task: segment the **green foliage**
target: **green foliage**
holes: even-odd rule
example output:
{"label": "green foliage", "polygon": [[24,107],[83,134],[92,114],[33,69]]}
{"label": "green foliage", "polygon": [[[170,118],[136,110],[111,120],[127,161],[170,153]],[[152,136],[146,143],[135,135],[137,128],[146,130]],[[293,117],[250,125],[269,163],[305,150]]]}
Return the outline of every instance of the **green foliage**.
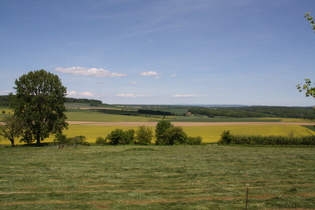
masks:
{"label": "green foliage", "polygon": [[224,131],[221,135],[221,138],[218,143],[221,144],[230,144],[232,140],[232,135],[230,134],[230,130],[226,130],[228,131]]}
{"label": "green foliage", "polygon": [[124,131],[124,140],[123,144],[130,144],[134,142],[135,138],[135,131],[133,129],[129,129],[131,130]]}
{"label": "green foliage", "polygon": [[56,136],[55,137],[54,142],[56,143],[63,144],[67,144],[69,143],[69,139],[66,138],[68,137],[64,134],[62,133],[58,133],[54,135]]}
{"label": "green foliage", "polygon": [[151,144],[151,143],[153,136],[153,132],[151,128],[144,126],[139,126],[138,130],[136,132],[136,138],[135,143],[138,144],[143,145],[147,145]]}
{"label": "green foliage", "polygon": [[86,141],[86,137],[84,136],[74,136],[76,137],[69,138],[69,143],[71,144],[80,145],[84,145],[88,146],[90,144]]}
{"label": "green foliage", "polygon": [[165,134],[166,130],[172,127],[173,127],[173,126],[170,121],[164,120],[160,121],[156,126],[155,134],[156,136],[156,144],[159,145],[164,145],[168,144],[166,142],[166,138]]}
{"label": "green foliage", "polygon": [[309,12],[305,14],[304,17],[305,18],[308,20],[313,29],[314,32],[315,30],[315,21],[313,17],[311,15],[310,17],[310,12]]}
{"label": "green foliage", "polygon": [[173,126],[166,130],[165,135],[165,145],[174,145],[185,144],[187,139],[187,135],[183,130],[182,128],[177,126]]}
{"label": "green foliage", "polygon": [[187,137],[186,142],[185,143],[189,145],[200,145],[202,141],[202,137],[200,136],[196,136],[198,137]]}
{"label": "green foliage", "polygon": [[64,102],[65,102],[66,88],[62,84],[58,76],[43,70],[31,71],[27,74],[25,74],[15,81],[15,87],[16,93],[11,106],[14,112],[14,114],[25,126],[25,131],[23,135],[23,141],[30,143],[34,141],[38,144],[51,134],[59,133],[65,128],[67,128],[66,117],[64,113],[65,109]]}
{"label": "green foliage", "polygon": [[58,144],[65,145],[71,145],[69,144],[78,145],[83,145],[87,146],[90,144],[86,141],[86,137],[84,136],[74,136],[76,137],[67,138],[67,136],[66,135],[61,133],[57,133],[55,136],[54,142]]}
{"label": "green foliage", "polygon": [[202,139],[199,135],[199,137],[188,137],[181,127],[175,126],[172,125],[171,122],[163,120],[159,122],[156,126],[156,139],[157,137],[156,144],[159,145],[172,145],[187,144],[194,145],[201,144]]}
{"label": "green foliage", "polygon": [[[305,79],[305,84],[302,86],[299,84],[296,86],[299,91],[300,92],[305,91],[306,98],[310,96],[314,98],[315,96],[315,87],[312,87],[312,83],[310,79]],[[305,14],[304,17],[305,18],[309,21],[310,25],[313,27],[313,31],[315,31],[315,24],[314,19],[311,15],[310,17],[310,12],[309,12]]]}
{"label": "green foliage", "polygon": [[310,97],[315,97],[315,87],[312,87],[312,83],[310,79],[305,79],[305,83],[301,88],[301,85],[300,84],[296,86],[299,91],[300,92],[305,91],[305,96],[307,97],[312,96]]}
{"label": "green foliage", "polygon": [[237,135],[233,135],[228,131],[224,131],[221,138],[218,142],[218,144],[235,144],[256,145],[315,145],[315,136],[295,137],[289,134],[288,136],[260,136],[256,135],[248,136]]}
{"label": "green foliage", "polygon": [[196,115],[205,115],[212,118],[218,116],[222,117],[237,118],[247,118],[270,117],[293,118],[315,119],[315,115],[312,108],[313,107],[292,107],[270,106],[244,106],[240,107],[218,107],[202,108],[198,107],[190,108],[188,111]]}
{"label": "green foliage", "polygon": [[4,124],[2,125],[0,125],[0,136],[2,136],[6,139],[7,139],[11,142],[11,146],[15,146],[15,138],[17,138],[23,134],[24,125],[18,118],[14,117],[8,117],[4,118]]}
{"label": "green foliage", "polygon": [[138,112],[139,113],[143,114],[158,115],[174,115],[174,113],[166,111],[154,110],[143,109],[139,109]]}
{"label": "green foliage", "polygon": [[102,137],[97,137],[96,141],[94,142],[97,144],[104,144],[102,145],[106,144],[106,139]]}
{"label": "green foliage", "polygon": [[133,129],[125,131],[124,131],[121,129],[115,129],[115,130],[111,132],[111,133],[107,135],[106,140],[110,141],[109,142],[109,144],[115,145],[124,144],[129,144],[133,143],[134,139],[134,135],[135,131]]}
{"label": "green foliage", "polygon": [[10,106],[10,100],[11,100],[9,95],[0,95],[0,106]]}

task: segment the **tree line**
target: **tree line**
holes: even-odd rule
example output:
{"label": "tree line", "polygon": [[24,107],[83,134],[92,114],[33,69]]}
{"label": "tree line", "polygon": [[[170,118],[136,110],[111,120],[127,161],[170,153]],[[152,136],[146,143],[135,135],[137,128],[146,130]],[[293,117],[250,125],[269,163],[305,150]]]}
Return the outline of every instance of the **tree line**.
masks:
{"label": "tree line", "polygon": [[315,119],[315,115],[314,111],[312,107],[295,107],[273,106],[246,106],[242,107],[216,107],[206,108],[198,107],[190,108],[188,111],[196,115],[205,115],[209,117],[221,117],[242,118],[250,118],[269,117],[292,118]]}
{"label": "tree line", "polygon": [[[101,100],[90,99],[82,98],[72,98],[66,97],[65,99],[65,103],[81,103],[90,104],[90,106],[99,106],[103,104]],[[10,102],[11,98],[13,101],[15,97],[15,95],[0,95],[0,106],[10,106]]]}
{"label": "tree line", "polygon": [[174,115],[174,113],[166,111],[154,110],[142,109],[138,109],[138,113],[142,114],[157,115],[166,115],[164,116]]}

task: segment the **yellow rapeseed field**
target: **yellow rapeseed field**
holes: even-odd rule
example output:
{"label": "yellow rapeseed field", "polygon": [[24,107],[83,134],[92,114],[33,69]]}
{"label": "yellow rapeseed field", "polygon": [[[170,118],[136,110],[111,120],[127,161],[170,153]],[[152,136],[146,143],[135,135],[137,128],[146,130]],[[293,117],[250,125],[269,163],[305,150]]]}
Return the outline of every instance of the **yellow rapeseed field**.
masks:
{"label": "yellow rapeseed field", "polygon": [[[269,135],[286,136],[290,135],[299,136],[303,136],[310,135],[306,128],[298,125],[233,125],[229,126],[192,126],[182,127],[188,136],[201,136],[204,143],[213,143],[218,141],[223,131],[230,130],[231,134],[238,135],[254,135],[271,136]],[[116,129],[120,129],[127,130],[132,129],[136,130],[139,128],[135,126],[112,126],[90,125],[69,125],[69,129],[63,132],[69,137],[80,136],[78,135],[86,136],[88,142],[94,143],[98,136],[105,137],[112,131]],[[53,141],[54,137],[51,137],[44,141]],[[156,127],[150,127],[154,131]]]}

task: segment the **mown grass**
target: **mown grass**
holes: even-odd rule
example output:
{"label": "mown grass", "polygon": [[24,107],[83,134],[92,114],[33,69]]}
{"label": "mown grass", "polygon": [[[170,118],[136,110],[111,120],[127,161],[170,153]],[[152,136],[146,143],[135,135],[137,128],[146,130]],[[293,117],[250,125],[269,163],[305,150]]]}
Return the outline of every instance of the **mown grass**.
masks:
{"label": "mown grass", "polygon": [[315,164],[314,147],[293,148],[213,146],[114,146],[66,147],[60,150],[54,147],[34,148],[27,147],[7,148],[0,148],[1,161],[0,168],[0,209],[6,209],[172,209],[245,209],[245,203],[246,191],[249,187],[248,209],[308,208],[315,208]]}

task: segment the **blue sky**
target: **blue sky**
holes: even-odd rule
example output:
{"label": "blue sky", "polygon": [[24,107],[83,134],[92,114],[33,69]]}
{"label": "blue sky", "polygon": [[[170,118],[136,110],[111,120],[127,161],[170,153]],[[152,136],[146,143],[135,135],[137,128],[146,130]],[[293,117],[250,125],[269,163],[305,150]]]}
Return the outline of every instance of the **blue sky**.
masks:
{"label": "blue sky", "polygon": [[303,17],[306,12],[310,12],[315,17],[315,0],[65,0],[0,0],[0,96],[13,91],[14,81],[22,75],[35,70],[44,69],[59,76],[63,84],[67,88],[69,97],[98,99],[110,104],[234,104],[257,105],[314,106],[314,98],[307,98],[296,90],[296,84],[303,83],[306,78],[315,80],[314,70],[315,52],[315,34],[307,21]]}

